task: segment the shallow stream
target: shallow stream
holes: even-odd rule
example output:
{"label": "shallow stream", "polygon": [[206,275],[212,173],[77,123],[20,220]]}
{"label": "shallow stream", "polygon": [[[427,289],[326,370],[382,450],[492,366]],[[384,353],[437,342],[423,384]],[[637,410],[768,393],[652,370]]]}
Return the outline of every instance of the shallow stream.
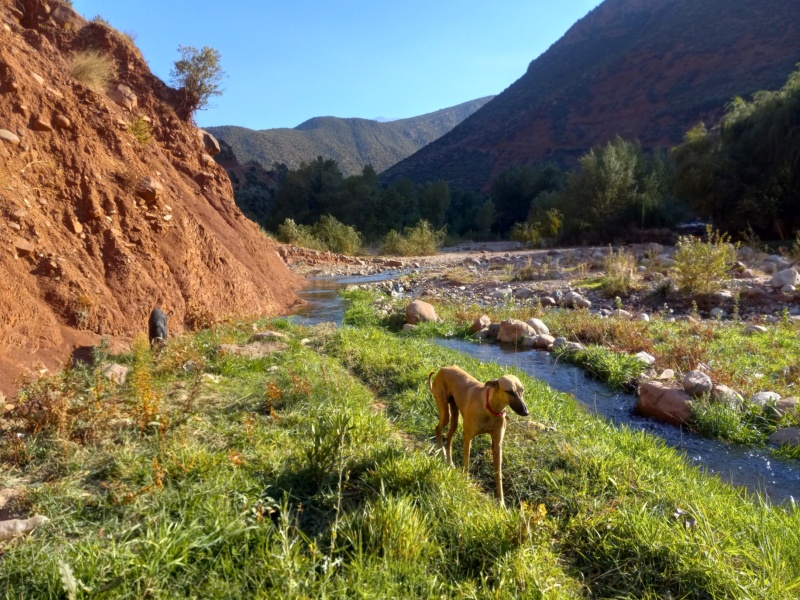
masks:
{"label": "shallow stream", "polygon": [[[494,362],[502,366],[512,366],[545,382],[556,390],[571,394],[590,410],[605,417],[614,423],[656,435],[685,455],[688,462],[737,486],[743,486],[752,492],[761,492],[777,504],[800,499],[800,463],[774,457],[768,449],[742,447],[703,437],[686,430],[635,415],[632,410],[636,400],[635,395],[613,392],[602,383],[588,378],[580,368],[555,361],[550,353],[528,350],[522,351],[513,346],[450,339],[437,341],[441,344],[485,362]],[[379,281],[393,278],[397,273],[385,273],[366,277],[335,277],[309,279],[309,286],[299,294],[308,302],[292,319],[298,323],[311,326],[327,320],[341,324],[344,312],[344,302],[338,295],[339,290],[348,285]]]}

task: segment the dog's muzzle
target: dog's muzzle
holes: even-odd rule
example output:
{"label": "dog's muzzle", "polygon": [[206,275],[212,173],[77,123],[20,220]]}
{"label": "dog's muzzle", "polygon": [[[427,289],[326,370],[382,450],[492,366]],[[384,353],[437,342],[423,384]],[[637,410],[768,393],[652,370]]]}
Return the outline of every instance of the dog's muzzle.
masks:
{"label": "dog's muzzle", "polygon": [[517,414],[521,416],[529,416],[529,411],[524,401],[520,397],[515,394],[511,394],[511,399],[509,403],[510,408]]}

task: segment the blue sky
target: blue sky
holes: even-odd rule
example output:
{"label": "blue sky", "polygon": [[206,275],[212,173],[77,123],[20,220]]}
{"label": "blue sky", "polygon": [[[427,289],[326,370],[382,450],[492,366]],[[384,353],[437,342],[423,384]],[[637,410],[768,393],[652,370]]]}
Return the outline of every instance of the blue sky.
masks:
{"label": "blue sky", "polygon": [[600,0],[500,0],[494,4],[483,0],[340,0],[332,3],[319,0],[248,1],[240,0],[140,0],[133,2],[98,0],[73,0],[74,8],[89,20],[98,14],[119,30],[132,34],[154,73],[166,81],[180,45],[213,47],[221,53],[223,70],[227,73],[223,96],[213,99],[214,108],[196,114],[199,125],[238,125],[256,129],[295,126],[314,116],[403,118],[419,115],[502,91],[525,72],[528,63],[555,42],[575,22],[598,4]]}

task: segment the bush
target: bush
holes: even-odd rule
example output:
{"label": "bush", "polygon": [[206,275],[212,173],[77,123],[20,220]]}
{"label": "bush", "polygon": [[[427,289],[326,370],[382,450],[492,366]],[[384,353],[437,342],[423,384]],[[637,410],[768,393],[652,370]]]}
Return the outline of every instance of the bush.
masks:
{"label": "bush", "polygon": [[634,256],[621,250],[616,253],[612,250],[603,260],[605,275],[603,279],[602,286],[605,293],[609,295],[626,294],[630,291],[633,279],[633,274],[636,268],[636,262]]}
{"label": "bush", "polygon": [[151,125],[145,118],[138,116],[128,125],[128,129],[140,145],[147,145],[153,138]]}
{"label": "bush", "polygon": [[313,236],[321,241],[330,251],[343,254],[352,255],[360,254],[363,251],[361,235],[351,226],[346,225],[329,215],[325,215],[315,224],[311,227]]}
{"label": "bush", "polygon": [[294,245],[317,250],[326,250],[323,243],[312,235],[308,226],[300,225],[296,224],[293,219],[288,218],[278,227],[277,238],[280,242]]}
{"label": "bush", "polygon": [[406,227],[403,234],[399,234],[396,230],[392,230],[387,233],[381,247],[381,253],[404,256],[416,256],[436,254],[446,236],[445,229],[435,230],[427,220],[420,220],[415,227]]}
{"label": "bush", "polygon": [[728,278],[729,264],[736,260],[736,247],[730,243],[730,236],[713,230],[709,225],[707,231],[707,242],[692,236],[681,236],[678,241],[675,257],[675,277],[680,289],[692,293],[709,293],[722,289],[724,281]]}
{"label": "bush", "polygon": [[541,247],[543,240],[539,227],[529,222],[517,222],[512,227],[510,235],[511,239],[522,243],[527,247]]}
{"label": "bush", "polygon": [[287,218],[279,227],[277,236],[279,241],[307,248],[324,251],[329,251],[343,254],[354,255],[362,253],[363,249],[361,236],[353,227],[345,225],[330,215],[326,215],[313,225],[309,226],[296,224],[293,219]]}
{"label": "bush", "polygon": [[205,45],[202,50],[189,46],[179,46],[178,50],[181,54],[181,59],[176,61],[173,69],[170,73],[171,81],[183,94],[182,103],[180,109],[184,117],[188,117],[198,110],[202,110],[208,107],[210,98],[223,94],[220,85],[224,75],[220,65],[221,54],[216,50]]}
{"label": "bush", "polygon": [[102,93],[108,88],[115,75],[115,66],[113,60],[109,57],[97,51],[85,51],[74,54],[71,61],[70,76],[79,81],[95,92]]}

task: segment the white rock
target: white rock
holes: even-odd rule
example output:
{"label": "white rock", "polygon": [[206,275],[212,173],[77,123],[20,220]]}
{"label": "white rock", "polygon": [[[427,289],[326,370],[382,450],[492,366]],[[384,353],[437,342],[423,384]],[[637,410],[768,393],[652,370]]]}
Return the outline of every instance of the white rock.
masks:
{"label": "white rock", "polygon": [[28,519],[15,519],[0,522],[0,540],[4,541],[9,540],[24,534],[32,532],[35,528],[50,520],[42,515],[36,515]]}
{"label": "white rock", "polygon": [[774,392],[768,391],[763,392],[759,392],[750,397],[750,402],[757,405],[762,407],[766,405],[771,402],[776,402],[780,400],[781,396]]}
{"label": "white rock", "polygon": [[527,324],[531,326],[539,335],[544,334],[549,335],[550,333],[549,329],[544,322],[537,318],[532,318],[527,321]]}
{"label": "white rock", "polygon": [[752,324],[745,327],[744,332],[746,334],[751,335],[755,333],[765,333],[769,330],[766,327],[758,325]]}
{"label": "white rock", "polygon": [[719,307],[714,307],[710,312],[711,317],[715,319],[722,319],[726,317],[727,316],[727,312],[723,309]]}
{"label": "white rock", "polygon": [[642,351],[635,354],[634,357],[638,359],[648,367],[653,365],[656,361],[655,357],[643,351]]}
{"label": "white rock", "polygon": [[787,285],[794,286],[800,285],[800,274],[795,269],[791,268],[780,271],[776,273],[773,276],[770,281],[770,285],[775,288],[782,288]]}

